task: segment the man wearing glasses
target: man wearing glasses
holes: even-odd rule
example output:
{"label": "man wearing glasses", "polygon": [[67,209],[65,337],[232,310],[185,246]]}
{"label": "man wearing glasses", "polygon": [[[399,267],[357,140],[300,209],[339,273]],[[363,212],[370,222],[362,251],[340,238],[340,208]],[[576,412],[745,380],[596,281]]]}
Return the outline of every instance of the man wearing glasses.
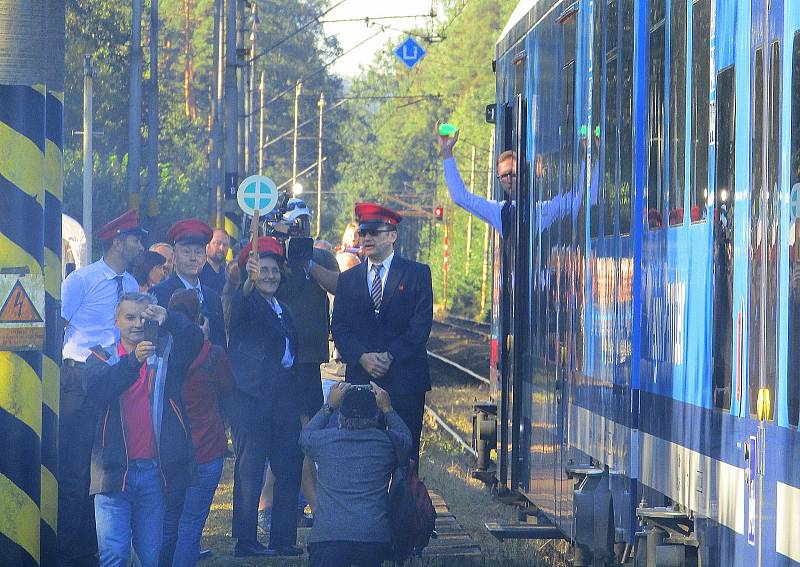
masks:
{"label": "man wearing glasses", "polygon": [[[498,201],[487,199],[469,192],[466,188],[459,171],[453,155],[453,149],[458,140],[459,134],[457,130],[453,136],[443,136],[438,133],[439,122],[437,122],[435,130],[442,160],[446,185],[451,198],[455,204],[484,221],[503,234],[504,225],[508,225],[513,217],[513,202],[509,200]],[[517,171],[516,157],[513,151],[508,150],[501,153],[497,158],[496,176],[509,199],[513,188],[516,183]]]}
{"label": "man wearing glasses", "polygon": [[174,244],[174,272],[170,277],[153,287],[150,291],[158,300],[160,306],[167,308],[172,295],[178,289],[196,289],[201,306],[201,312],[209,320],[209,340],[216,345],[227,348],[224,320],[221,298],[217,292],[201,283],[199,276],[206,261],[206,245],[212,240],[213,230],[205,223],[196,219],[187,219],[176,222],[167,232],[167,240]]}
{"label": "man wearing glasses", "polygon": [[397,228],[403,217],[390,209],[371,203],[358,203],[355,208],[361,243],[367,261],[339,275],[332,319],[332,331],[335,343],[346,364],[346,381],[357,384],[369,384],[372,380],[389,393],[395,409],[411,431],[413,446],[409,457],[419,462],[419,445],[426,392],[431,389],[426,347],[432,324],[433,304],[431,273],[429,266],[406,259],[395,253],[394,244],[398,237]]}

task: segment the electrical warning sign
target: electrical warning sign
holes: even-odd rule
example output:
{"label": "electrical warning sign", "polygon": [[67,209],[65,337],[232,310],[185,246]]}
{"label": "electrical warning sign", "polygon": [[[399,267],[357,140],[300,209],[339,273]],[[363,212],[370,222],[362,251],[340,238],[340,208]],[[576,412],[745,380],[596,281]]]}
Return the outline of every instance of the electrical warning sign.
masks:
{"label": "electrical warning sign", "polygon": [[44,343],[45,329],[45,323],[42,314],[44,310],[44,280],[41,274],[0,273],[0,350],[17,351],[41,349]]}

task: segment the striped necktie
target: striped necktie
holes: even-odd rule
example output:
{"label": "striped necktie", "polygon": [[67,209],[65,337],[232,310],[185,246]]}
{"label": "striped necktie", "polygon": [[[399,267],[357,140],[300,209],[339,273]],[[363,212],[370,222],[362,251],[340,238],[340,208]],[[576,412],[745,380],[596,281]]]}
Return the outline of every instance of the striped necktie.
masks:
{"label": "striped necktie", "polygon": [[118,275],[113,278],[115,279],[117,290],[117,299],[119,300],[122,296],[124,292],[123,283],[123,277],[122,275]]}
{"label": "striped necktie", "polygon": [[382,300],[382,286],[381,273],[383,268],[382,264],[377,264],[372,267],[374,274],[371,289],[371,295],[375,310],[376,313],[379,312]]}

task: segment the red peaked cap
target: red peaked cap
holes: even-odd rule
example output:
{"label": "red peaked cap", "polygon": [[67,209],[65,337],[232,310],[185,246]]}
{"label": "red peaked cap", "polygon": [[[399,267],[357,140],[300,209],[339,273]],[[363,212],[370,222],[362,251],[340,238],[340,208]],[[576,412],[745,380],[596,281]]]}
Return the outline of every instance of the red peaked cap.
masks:
{"label": "red peaked cap", "polygon": [[381,225],[386,224],[396,227],[402,220],[402,216],[392,210],[377,204],[371,203],[357,203],[355,206],[355,215],[360,228],[375,228]]}
{"label": "red peaked cap", "polygon": [[[264,253],[270,253],[283,258],[284,253],[282,244],[277,238],[269,236],[260,236],[257,243],[259,254]],[[252,247],[252,243],[250,240],[241,250],[238,257],[238,264],[241,271],[244,271]]]}
{"label": "red peaked cap", "polygon": [[118,236],[127,235],[136,235],[143,236],[147,235],[147,231],[139,226],[137,211],[136,209],[130,209],[118,217],[112,220],[95,231],[95,233],[101,241],[106,241]]}
{"label": "red peaked cap", "polygon": [[197,219],[184,219],[173,224],[167,232],[166,235],[168,242],[179,244],[194,244],[207,245],[211,240],[213,235],[213,231],[209,225],[204,222]]}

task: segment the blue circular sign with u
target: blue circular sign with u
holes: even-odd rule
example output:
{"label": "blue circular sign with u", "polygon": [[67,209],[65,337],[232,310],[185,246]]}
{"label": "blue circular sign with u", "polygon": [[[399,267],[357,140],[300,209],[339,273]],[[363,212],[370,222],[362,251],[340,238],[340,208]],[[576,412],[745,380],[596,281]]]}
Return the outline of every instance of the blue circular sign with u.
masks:
{"label": "blue circular sign with u", "polygon": [[259,175],[253,175],[243,180],[240,184],[237,191],[237,201],[241,209],[247,214],[252,216],[257,209],[261,215],[271,212],[276,207],[278,200],[278,190],[276,185],[270,178]]}

